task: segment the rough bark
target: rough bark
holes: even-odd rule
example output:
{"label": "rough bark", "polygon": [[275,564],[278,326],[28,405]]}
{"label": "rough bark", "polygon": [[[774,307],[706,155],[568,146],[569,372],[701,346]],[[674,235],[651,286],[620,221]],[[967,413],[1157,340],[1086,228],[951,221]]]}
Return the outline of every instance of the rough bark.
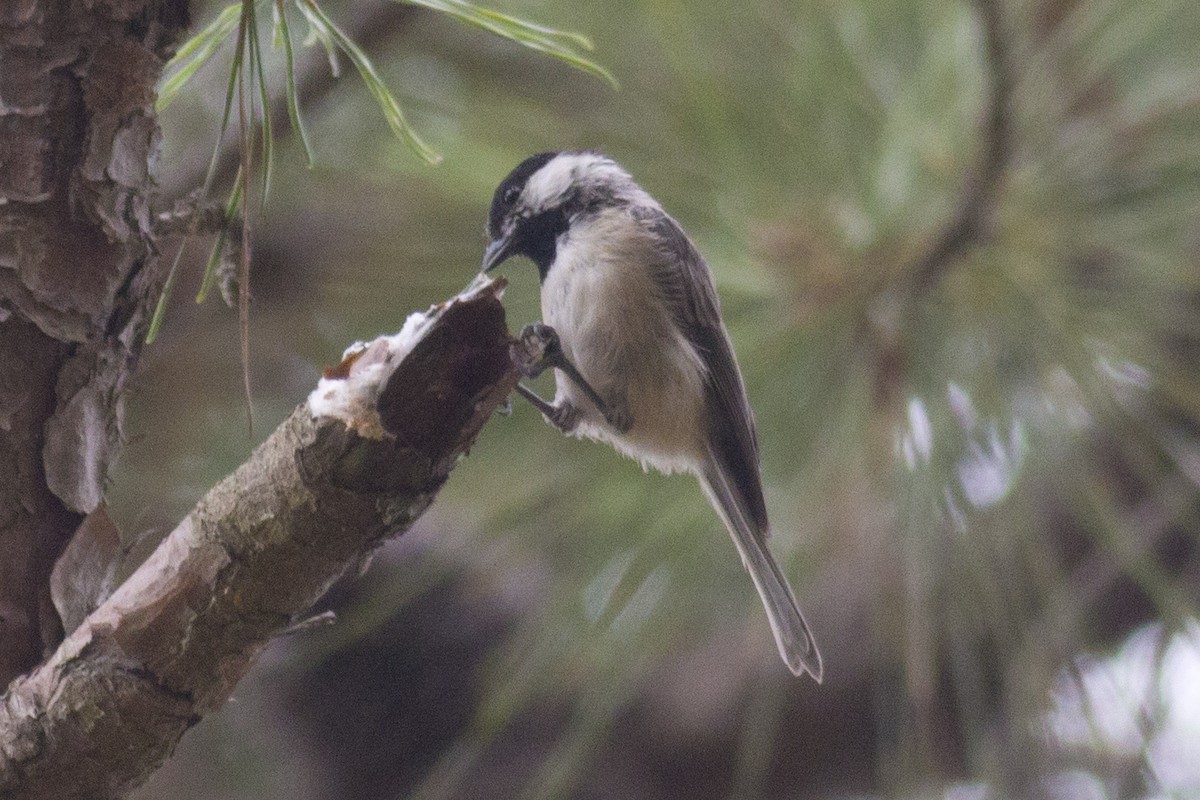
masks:
{"label": "rough bark", "polygon": [[402,531],[426,509],[485,421],[517,383],[497,283],[445,308],[389,379],[379,403],[385,438],[363,438],[332,417],[313,417],[307,404],[301,405],[237,471],[213,488],[152,556],[35,671],[14,681],[0,708],[0,798],[119,798],[145,780],[171,752],[181,735],[206,713],[221,706],[261,649],[275,636],[291,627],[338,577],[361,566],[381,541]]}
{"label": "rough bark", "polygon": [[11,0],[0,5],[0,686],[37,663],[62,639],[62,627],[50,601],[49,577],[55,561],[83,517],[100,503],[109,469],[121,442],[121,395],[145,334],[146,312],[157,296],[162,281],[150,218],[151,164],[159,137],[154,109],[155,85],[173,42],[186,24],[186,0]]}

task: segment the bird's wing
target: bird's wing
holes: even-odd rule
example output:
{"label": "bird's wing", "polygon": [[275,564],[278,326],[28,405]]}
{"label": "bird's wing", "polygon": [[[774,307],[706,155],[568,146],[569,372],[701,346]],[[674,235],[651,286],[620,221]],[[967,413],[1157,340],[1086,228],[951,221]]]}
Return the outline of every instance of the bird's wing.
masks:
{"label": "bird's wing", "polygon": [[718,467],[728,476],[730,487],[744,514],[763,537],[768,534],[768,521],[759,472],[759,456],[753,417],[731,343],[722,323],[719,302],[708,265],[675,220],[663,212],[656,210],[642,214],[640,221],[655,238],[663,253],[654,270],[654,279],[661,296],[672,311],[676,323],[707,367],[707,399],[710,445]]}

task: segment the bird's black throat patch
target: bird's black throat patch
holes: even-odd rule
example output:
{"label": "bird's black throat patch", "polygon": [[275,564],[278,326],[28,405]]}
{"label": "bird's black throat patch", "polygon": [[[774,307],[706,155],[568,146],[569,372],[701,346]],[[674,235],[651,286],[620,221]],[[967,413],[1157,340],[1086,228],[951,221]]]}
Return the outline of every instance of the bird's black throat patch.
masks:
{"label": "bird's black throat patch", "polygon": [[520,247],[520,253],[530,258],[537,265],[540,280],[544,281],[555,258],[559,236],[567,231],[569,222],[566,207],[560,206],[520,221],[517,228],[517,234]]}
{"label": "bird's black throat patch", "polygon": [[601,208],[617,205],[619,201],[612,187],[601,182],[579,181],[570,187],[557,199],[554,207],[533,211],[521,207],[524,191],[531,178],[556,157],[564,154],[557,152],[545,152],[527,158],[511,171],[499,185],[494,195],[488,218],[488,232],[494,241],[503,235],[507,224],[512,226],[510,236],[511,243],[506,251],[510,255],[523,255],[532,260],[538,267],[540,279],[544,282],[556,257],[559,240],[569,229],[571,225]]}

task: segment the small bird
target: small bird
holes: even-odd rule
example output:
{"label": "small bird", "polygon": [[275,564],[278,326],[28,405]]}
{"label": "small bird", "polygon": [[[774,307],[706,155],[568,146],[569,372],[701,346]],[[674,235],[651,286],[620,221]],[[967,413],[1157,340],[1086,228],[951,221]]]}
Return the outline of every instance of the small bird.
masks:
{"label": "small bird", "polygon": [[685,472],[695,475],[730,533],[764,605],[781,657],[794,675],[807,672],[820,683],[823,662],[789,584],[767,548],[769,529],[759,470],[759,456],[753,417],[707,264],[677,222],[613,160],[595,152],[546,152],[524,160],[498,185],[490,210],[486,231],[491,239],[483,260],[482,271],[490,271],[514,255],[532,259],[540,274],[543,322],[525,327],[513,352],[519,366],[531,377],[549,366],[557,368],[555,403],[549,404],[521,385],[517,389],[565,433],[607,442],[622,453],[664,473]]}

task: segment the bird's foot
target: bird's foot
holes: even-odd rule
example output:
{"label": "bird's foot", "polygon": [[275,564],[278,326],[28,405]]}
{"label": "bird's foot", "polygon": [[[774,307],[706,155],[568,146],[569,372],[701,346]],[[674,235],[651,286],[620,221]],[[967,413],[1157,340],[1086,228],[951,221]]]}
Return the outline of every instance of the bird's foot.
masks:
{"label": "bird's foot", "polygon": [[611,404],[601,409],[607,423],[619,434],[625,434],[632,428],[633,422],[633,418],[629,411],[627,406],[623,403]]}
{"label": "bird's foot", "polygon": [[544,417],[563,433],[570,433],[574,431],[578,424],[581,414],[580,410],[575,406],[567,402],[552,404],[546,401],[527,387],[521,384],[517,384],[516,391],[542,413]]}
{"label": "bird's foot", "polygon": [[516,339],[510,346],[510,357],[513,363],[523,375],[531,379],[537,377],[548,368],[556,366],[561,362],[566,362],[557,332],[551,327],[540,322],[534,322],[523,327]]}
{"label": "bird's foot", "polygon": [[[541,322],[535,322],[524,326],[510,347],[510,358],[521,373],[530,379],[535,378],[550,367],[557,368],[583,392],[605,419],[607,423],[619,433],[624,434],[632,427],[633,420],[624,402],[608,404],[567,358],[562,348],[560,339],[554,328]],[[536,395],[526,390],[523,394],[558,427],[565,432],[570,432],[578,423],[581,413],[579,409],[569,404],[551,405],[539,397],[536,403],[530,397]]]}
{"label": "bird's foot", "polygon": [[552,405],[550,413],[546,414],[546,418],[562,432],[566,434],[572,433],[578,425],[581,415],[579,408],[567,402]]}

